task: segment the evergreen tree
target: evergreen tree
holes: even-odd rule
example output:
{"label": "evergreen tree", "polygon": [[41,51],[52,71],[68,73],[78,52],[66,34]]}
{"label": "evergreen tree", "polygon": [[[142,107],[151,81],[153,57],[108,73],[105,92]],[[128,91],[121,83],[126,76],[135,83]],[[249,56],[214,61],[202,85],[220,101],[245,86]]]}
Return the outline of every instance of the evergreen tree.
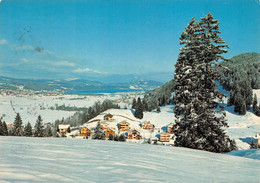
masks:
{"label": "evergreen tree", "polygon": [[93,137],[91,138],[101,140],[105,140],[105,134],[101,128],[100,122],[98,122],[96,127],[94,131]]}
{"label": "evergreen tree", "polygon": [[46,137],[50,137],[53,136],[52,130],[50,126],[47,126],[47,127],[45,131],[45,135]]}
{"label": "evergreen tree", "polygon": [[3,134],[4,136],[8,136],[9,134],[6,122],[4,121],[2,124]]}
{"label": "evergreen tree", "polygon": [[258,106],[256,109],[255,115],[256,114],[258,116],[260,116],[260,102]]}
{"label": "evergreen tree", "polygon": [[132,102],[132,109],[136,109],[136,99],[134,98]]}
{"label": "evergreen tree", "polygon": [[114,136],[111,134],[109,134],[109,139],[107,140],[112,140],[113,141],[114,140]]}
{"label": "evergreen tree", "polygon": [[258,147],[259,146],[255,143],[253,137],[250,143],[250,149],[257,149]]}
{"label": "evergreen tree", "polygon": [[234,103],[234,91],[232,90],[230,90],[229,97],[227,102],[227,106],[232,106]]}
{"label": "evergreen tree", "polygon": [[142,100],[143,111],[149,111],[149,108],[147,103],[145,99]]}
{"label": "evergreen tree", "polygon": [[39,115],[36,121],[36,123],[34,129],[35,129],[34,136],[37,137],[44,137],[44,127],[42,121],[43,121],[40,115]]}
{"label": "evergreen tree", "polygon": [[28,122],[29,123],[25,126],[24,131],[24,135],[30,137],[33,135],[32,131],[32,127],[30,123]]}
{"label": "evergreen tree", "polygon": [[114,141],[119,141],[119,136],[117,135],[114,136]]}
{"label": "evergreen tree", "polygon": [[71,133],[71,128],[69,127],[67,131],[69,133]]}
{"label": "evergreen tree", "polygon": [[159,106],[157,109],[157,113],[160,113],[161,111]]}
{"label": "evergreen tree", "polygon": [[118,137],[118,141],[126,141],[126,138],[124,134],[122,134]]}
{"label": "evergreen tree", "polygon": [[253,103],[253,110],[255,114],[257,110],[257,96],[258,95],[254,94]]}
{"label": "evergreen tree", "polygon": [[15,120],[13,124],[14,128],[13,126],[12,135],[15,136],[22,136],[23,134],[22,120],[19,113],[18,112],[15,118]]}
{"label": "evergreen tree", "polygon": [[4,134],[3,130],[2,117],[0,119],[0,136],[3,136]]}
{"label": "evergreen tree", "polygon": [[218,66],[217,62],[220,60],[226,60],[221,54],[228,52],[223,48],[229,48],[219,36],[219,25],[218,21],[213,19],[213,16],[209,13],[206,17],[202,18],[200,22],[195,22],[195,18],[192,19],[180,37],[180,44],[184,45],[181,49],[175,68],[175,87],[175,108],[174,110],[176,118],[177,129],[175,133],[176,136],[175,145],[214,152],[228,152],[236,149],[234,141],[230,140],[223,127],[228,127],[223,110],[224,106],[219,103],[223,101],[225,95],[218,90],[215,81],[220,79],[218,73],[214,68]]}
{"label": "evergreen tree", "polygon": [[243,97],[239,92],[236,96],[235,94],[234,101],[234,107],[235,105],[234,110],[234,112],[236,112],[243,115],[246,114],[246,105],[244,99],[243,101]]}
{"label": "evergreen tree", "polygon": [[136,108],[134,116],[137,118],[142,119],[143,117],[143,108],[142,103],[140,97],[138,97],[137,104],[136,103]]}

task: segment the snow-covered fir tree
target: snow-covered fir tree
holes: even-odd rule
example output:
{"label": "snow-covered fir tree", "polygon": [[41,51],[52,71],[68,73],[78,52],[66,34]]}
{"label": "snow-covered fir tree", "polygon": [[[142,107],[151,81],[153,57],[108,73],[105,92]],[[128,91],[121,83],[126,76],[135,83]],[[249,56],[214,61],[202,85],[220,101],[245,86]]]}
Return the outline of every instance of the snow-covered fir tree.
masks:
{"label": "snow-covered fir tree", "polygon": [[255,149],[259,148],[257,144],[257,142],[256,144],[253,138],[252,139],[250,143],[250,149]]}
{"label": "snow-covered fir tree", "polygon": [[12,135],[15,136],[22,136],[23,134],[22,120],[19,113],[18,112],[15,118],[15,120],[13,124]]}
{"label": "snow-covered fir tree", "polygon": [[32,127],[30,123],[28,122],[24,129],[24,135],[29,137],[33,135],[32,131]]}
{"label": "snow-covered fir tree", "polygon": [[34,130],[34,136],[37,137],[44,137],[44,127],[42,121],[43,121],[41,117],[41,115],[39,115],[36,121],[36,123],[34,128],[35,132]]}
{"label": "snow-covered fir tree", "polygon": [[136,99],[134,98],[132,102],[132,109],[136,109]]}
{"label": "snow-covered fir tree", "polygon": [[104,140],[105,140],[105,134],[101,128],[101,126],[100,122],[98,122],[96,127],[94,131],[94,133],[92,137],[93,139]]}
{"label": "snow-covered fir tree", "polygon": [[118,137],[118,141],[126,141],[126,138],[124,134],[122,134]]}
{"label": "snow-covered fir tree", "polygon": [[0,136],[8,136],[8,129],[6,124],[5,121],[4,122],[2,116],[0,119]]}
{"label": "snow-covered fir tree", "polygon": [[257,103],[258,103],[257,100],[257,96],[258,95],[254,94],[253,103],[252,102],[253,107],[253,110],[255,114],[258,109],[256,108],[258,108]]}
{"label": "snow-covered fir tree", "polygon": [[0,136],[3,136],[3,129],[2,116],[0,119]]}
{"label": "snow-covered fir tree", "polygon": [[4,120],[2,124],[3,134],[4,136],[8,136],[9,134],[6,122]]}
{"label": "snow-covered fir tree", "polygon": [[53,136],[52,129],[50,126],[47,126],[45,130],[45,135],[46,137],[50,137]]}
{"label": "snow-covered fir tree", "polygon": [[143,117],[143,106],[140,98],[139,96],[136,104],[136,108],[134,116],[139,119],[142,119]]}
{"label": "snow-covered fir tree", "polygon": [[114,135],[110,133],[109,135],[109,139],[107,140],[112,140],[113,142],[114,138]]}
{"label": "snow-covered fir tree", "polygon": [[219,102],[223,102],[224,94],[217,90],[216,80],[219,80],[219,76],[217,72],[214,68],[219,60],[227,60],[221,55],[227,52],[226,48],[228,47],[219,35],[218,21],[213,19],[213,17],[210,13],[203,18],[202,17],[200,22],[196,22],[194,17],[183,32],[180,38],[180,44],[183,45],[176,64],[174,77],[175,81],[174,90],[175,88],[175,108],[174,110],[176,118],[177,129],[175,132],[176,137],[175,144],[177,146],[181,146],[195,149],[199,149],[214,152],[228,152],[236,148],[234,141],[230,140],[223,128],[228,126],[225,117],[225,112],[223,112],[223,107]]}

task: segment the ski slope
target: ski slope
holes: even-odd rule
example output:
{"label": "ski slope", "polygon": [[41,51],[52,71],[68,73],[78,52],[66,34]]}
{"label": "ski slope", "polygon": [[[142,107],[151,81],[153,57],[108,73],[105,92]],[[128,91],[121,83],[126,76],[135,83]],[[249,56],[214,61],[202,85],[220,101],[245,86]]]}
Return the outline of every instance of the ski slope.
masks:
{"label": "ski slope", "polygon": [[260,161],[251,159],[223,154],[218,154],[207,152],[182,148],[120,142],[102,141],[64,138],[37,138],[15,137],[0,137],[0,182],[16,182],[20,181],[27,182],[150,182],[179,182],[183,183],[188,182],[247,182],[247,183],[260,181],[259,173]]}

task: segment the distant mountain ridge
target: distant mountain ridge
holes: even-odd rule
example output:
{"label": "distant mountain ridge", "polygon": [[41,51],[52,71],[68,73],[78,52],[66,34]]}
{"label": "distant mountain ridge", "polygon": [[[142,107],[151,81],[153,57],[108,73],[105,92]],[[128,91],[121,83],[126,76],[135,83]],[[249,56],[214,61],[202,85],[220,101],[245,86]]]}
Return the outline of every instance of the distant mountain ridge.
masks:
{"label": "distant mountain ridge", "polygon": [[102,82],[75,78],[73,79],[54,80],[46,79],[20,79],[1,76],[0,77],[0,89],[10,89],[14,90],[25,89],[36,91],[40,91],[44,90],[51,91],[65,91],[63,92],[72,91],[77,91],[108,90],[137,90],[135,89],[141,90],[145,90],[145,91],[154,89],[162,85],[163,83],[161,82],[150,80],[135,79],[130,82],[114,83],[102,83]]}

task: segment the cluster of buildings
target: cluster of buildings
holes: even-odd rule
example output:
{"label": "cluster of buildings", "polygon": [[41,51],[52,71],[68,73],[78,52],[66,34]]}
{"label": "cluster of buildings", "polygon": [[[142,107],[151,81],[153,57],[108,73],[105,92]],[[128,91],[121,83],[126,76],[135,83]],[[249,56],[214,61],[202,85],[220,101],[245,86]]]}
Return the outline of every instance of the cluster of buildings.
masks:
{"label": "cluster of buildings", "polygon": [[[176,128],[175,124],[171,123],[166,126],[162,129],[156,128],[155,127],[150,121],[146,121],[139,123],[138,128],[136,128],[132,127],[130,123],[126,120],[120,121],[122,122],[117,123],[116,127],[110,122],[115,122],[114,118],[113,120],[113,115],[109,113],[109,114],[104,115],[103,120],[95,120],[92,122],[100,122],[100,127],[103,131],[105,135],[106,139],[108,139],[110,135],[117,136],[124,134],[126,138],[126,140],[135,142],[140,141],[148,140],[147,135],[148,134],[150,134],[150,139],[151,141],[155,141],[163,143],[168,143],[173,142],[174,136],[174,131]],[[84,127],[72,129],[71,132],[75,136],[81,137],[84,138],[91,138],[94,132],[95,128],[88,128],[86,124]],[[70,125],[59,125],[59,133],[67,133],[69,126]],[[136,123],[137,122],[133,122],[131,123]]]}
{"label": "cluster of buildings", "polygon": [[8,89],[0,89],[0,95],[5,96],[9,96],[7,95],[14,96],[26,96],[24,95],[33,96],[35,95],[40,96],[62,96],[62,95],[61,91],[47,91],[49,90],[36,91],[25,89],[16,90]]}

